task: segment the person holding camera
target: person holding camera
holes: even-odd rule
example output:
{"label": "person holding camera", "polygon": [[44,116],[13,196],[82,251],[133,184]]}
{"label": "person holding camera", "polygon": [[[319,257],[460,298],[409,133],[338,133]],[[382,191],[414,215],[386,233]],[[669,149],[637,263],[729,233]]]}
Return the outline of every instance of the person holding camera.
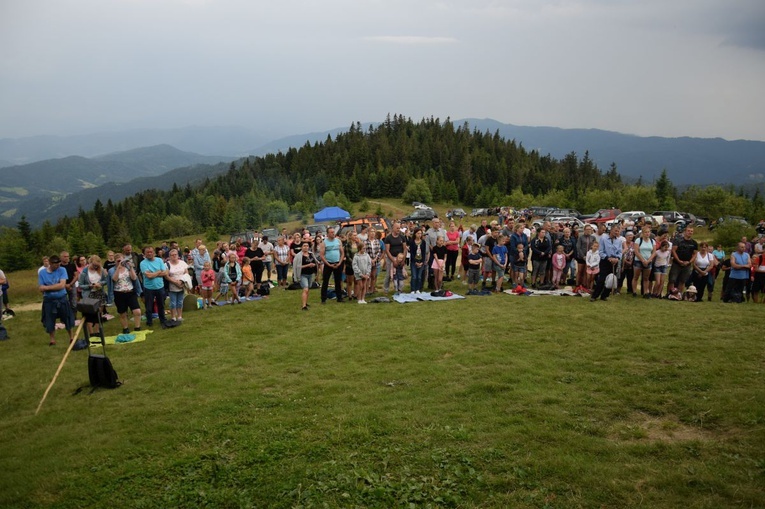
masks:
{"label": "person holding camera", "polygon": [[132,311],[135,331],[141,331],[141,310],[138,299],[138,295],[142,293],[139,279],[131,260],[118,253],[115,256],[115,266],[109,270],[109,279],[113,288],[114,301],[124,333],[129,333],[127,313],[128,308]]}
{"label": "person holding camera", "polygon": [[[100,303],[98,307],[100,314],[104,312],[107,299],[108,277],[107,271],[103,268],[101,258],[97,255],[92,255],[78,278],[79,288],[81,290],[83,299],[88,298],[98,300]],[[100,332],[99,318],[98,313],[90,314],[83,313],[88,329],[90,335]]]}

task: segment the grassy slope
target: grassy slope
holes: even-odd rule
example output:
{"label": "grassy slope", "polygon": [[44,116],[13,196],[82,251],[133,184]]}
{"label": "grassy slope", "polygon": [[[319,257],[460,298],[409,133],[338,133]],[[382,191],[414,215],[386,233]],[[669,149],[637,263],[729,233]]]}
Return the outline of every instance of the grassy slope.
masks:
{"label": "grassy slope", "polygon": [[[86,353],[74,351],[38,417],[32,415],[62,356],[64,347],[49,348],[37,312],[25,312],[7,323],[12,339],[0,344],[0,382],[4,389],[0,414],[0,507],[287,507],[338,506],[389,507],[401,504],[478,507],[762,507],[765,495],[765,394],[762,389],[763,347],[752,327],[760,311],[751,305],[673,303],[618,297],[606,303],[570,298],[477,297],[455,302],[397,305],[318,304],[318,292],[311,292],[312,310],[300,312],[298,292],[275,292],[269,301],[188,313],[183,327],[153,333],[146,342],[112,347],[109,353],[125,385],[115,391],[71,393],[87,382]],[[108,331],[116,334],[118,324],[110,321]]]}

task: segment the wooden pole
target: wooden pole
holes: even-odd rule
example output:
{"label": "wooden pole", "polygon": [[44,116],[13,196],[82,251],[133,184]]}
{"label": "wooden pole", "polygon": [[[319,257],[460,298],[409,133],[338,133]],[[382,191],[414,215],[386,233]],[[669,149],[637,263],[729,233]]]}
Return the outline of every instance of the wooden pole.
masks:
{"label": "wooden pole", "polygon": [[37,415],[41,408],[48,394],[58,377],[80,333],[85,322],[85,318],[83,317],[75,333],[74,338],[70,342],[66,352],[56,371],[52,380],[46,390],[34,414]]}

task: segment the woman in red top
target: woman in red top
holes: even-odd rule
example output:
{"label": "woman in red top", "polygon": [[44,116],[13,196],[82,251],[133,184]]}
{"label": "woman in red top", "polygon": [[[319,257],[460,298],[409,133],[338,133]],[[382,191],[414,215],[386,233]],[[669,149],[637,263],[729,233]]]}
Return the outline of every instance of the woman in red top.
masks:
{"label": "woman in red top", "polygon": [[455,273],[457,260],[460,248],[459,243],[461,237],[460,233],[457,229],[455,222],[451,221],[449,226],[449,230],[446,234],[445,244],[447,252],[446,262],[445,279],[447,281],[452,281]]}

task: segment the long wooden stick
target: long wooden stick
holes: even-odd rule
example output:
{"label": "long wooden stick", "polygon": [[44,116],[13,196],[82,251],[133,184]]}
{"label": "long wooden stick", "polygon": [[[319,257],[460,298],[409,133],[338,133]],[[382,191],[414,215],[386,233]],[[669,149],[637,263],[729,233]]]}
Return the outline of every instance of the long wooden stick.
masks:
{"label": "long wooden stick", "polygon": [[59,365],[57,370],[52,380],[46,390],[34,414],[37,415],[46,398],[48,394],[58,377],[79,335],[85,322],[84,316],[75,332],[74,338],[70,342],[67,350],[62,360]]}

